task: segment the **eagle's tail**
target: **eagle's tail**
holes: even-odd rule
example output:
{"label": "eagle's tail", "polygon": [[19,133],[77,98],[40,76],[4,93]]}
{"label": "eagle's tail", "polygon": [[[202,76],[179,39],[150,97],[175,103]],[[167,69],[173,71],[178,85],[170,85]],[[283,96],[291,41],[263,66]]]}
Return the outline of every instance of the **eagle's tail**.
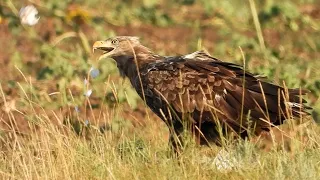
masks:
{"label": "eagle's tail", "polygon": [[310,92],[308,91],[310,90],[300,89],[288,89],[288,97],[286,102],[285,100],[286,105],[291,111],[292,115],[295,117],[299,117],[302,115],[309,115],[311,114],[307,111],[313,109],[305,104],[307,101],[301,97],[303,96],[301,95],[305,95]]}
{"label": "eagle's tail", "polygon": [[301,97],[308,93],[308,90],[300,89],[286,89],[282,87],[272,84],[265,82],[260,82],[259,87],[255,86],[248,87],[249,91],[255,102],[257,106],[252,112],[251,116],[257,119],[267,119],[274,125],[278,125],[282,124],[284,120],[292,118],[299,118],[310,114],[307,110],[313,109],[305,104],[307,101]]}

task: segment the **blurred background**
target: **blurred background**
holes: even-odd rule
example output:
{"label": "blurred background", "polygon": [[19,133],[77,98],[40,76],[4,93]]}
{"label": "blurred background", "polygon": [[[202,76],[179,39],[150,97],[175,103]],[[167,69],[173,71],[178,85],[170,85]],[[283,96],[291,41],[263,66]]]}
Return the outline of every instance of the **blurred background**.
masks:
{"label": "blurred background", "polygon": [[[290,88],[306,88],[312,92],[307,96],[310,106],[314,107],[313,116],[315,120],[319,121],[320,106],[319,102],[320,86],[320,0],[281,0],[248,1],[230,0],[219,1],[203,0],[158,0],[65,0],[1,0],[0,5],[0,79],[1,86],[0,111],[0,125],[4,132],[12,130],[10,119],[15,118],[18,133],[27,133],[31,123],[36,127],[40,117],[56,123],[72,123],[79,133],[83,126],[90,124],[101,129],[131,129],[131,127],[143,127],[148,119],[153,121],[156,117],[146,109],[128,81],[120,78],[114,62],[108,59],[97,62],[98,55],[92,55],[92,43],[97,40],[103,40],[116,35],[126,35],[139,36],[145,45],[161,55],[177,55],[186,54],[204,48],[214,57],[241,65],[245,60],[247,70],[266,76],[272,81]],[[246,59],[242,59],[241,48]],[[161,121],[156,121],[162,128]]]}

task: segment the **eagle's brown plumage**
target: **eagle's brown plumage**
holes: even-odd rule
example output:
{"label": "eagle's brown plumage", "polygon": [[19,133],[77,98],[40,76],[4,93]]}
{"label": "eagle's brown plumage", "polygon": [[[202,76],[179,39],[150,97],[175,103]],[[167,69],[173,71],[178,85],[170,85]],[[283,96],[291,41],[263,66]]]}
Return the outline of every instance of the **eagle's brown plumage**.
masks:
{"label": "eagle's brown plumage", "polygon": [[220,141],[217,125],[219,125],[225,132],[234,132],[242,137],[247,136],[247,130],[254,127],[254,132],[258,134],[262,131],[268,131],[271,126],[282,124],[284,120],[293,117],[300,117],[308,114],[305,110],[309,108],[303,104],[307,102],[298,95],[305,95],[307,90],[293,89],[287,89],[287,91],[282,87],[262,81],[252,74],[244,71],[241,66],[218,60],[203,52],[199,51],[183,56],[165,57],[157,55],[152,52],[147,48],[140,44],[138,37],[120,36],[103,41],[99,41],[94,44],[94,49],[99,49],[106,52],[102,57],[110,57],[115,60],[122,76],[128,77],[140,96],[145,100],[147,104],[160,118],[166,122],[171,132],[171,140],[175,148],[178,142],[173,138],[173,134],[179,136],[183,130],[184,122],[188,122],[199,137],[200,143],[204,143],[213,142],[219,145]]}

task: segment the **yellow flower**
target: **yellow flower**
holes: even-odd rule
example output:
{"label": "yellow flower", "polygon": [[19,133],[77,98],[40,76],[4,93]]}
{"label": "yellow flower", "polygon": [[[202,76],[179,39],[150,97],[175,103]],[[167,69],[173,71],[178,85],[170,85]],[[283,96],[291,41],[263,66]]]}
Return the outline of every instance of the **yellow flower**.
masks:
{"label": "yellow flower", "polygon": [[84,9],[83,9],[79,6],[75,5],[71,5],[70,7],[69,5],[68,11],[66,17],[66,21],[69,23],[73,22],[80,25],[88,23],[90,19],[90,15],[88,11]]}

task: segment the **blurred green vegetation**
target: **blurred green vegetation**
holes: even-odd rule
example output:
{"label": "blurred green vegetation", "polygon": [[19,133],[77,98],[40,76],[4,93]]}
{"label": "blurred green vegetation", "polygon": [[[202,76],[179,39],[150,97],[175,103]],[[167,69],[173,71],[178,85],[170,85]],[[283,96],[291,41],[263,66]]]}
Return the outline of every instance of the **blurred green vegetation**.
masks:
{"label": "blurred green vegetation", "polygon": [[[39,127],[44,119],[54,123],[72,124],[76,132],[80,134],[92,127],[100,131],[110,130],[122,138],[124,130],[128,133],[136,132],[132,127],[143,126],[156,117],[144,110],[142,102],[130,85],[128,81],[120,78],[114,62],[109,59],[97,61],[98,56],[91,53],[92,42],[117,35],[132,35],[141,37],[144,44],[161,55],[176,55],[190,53],[199,49],[205,49],[213,56],[223,60],[245,65],[249,71],[266,76],[272,81],[290,88],[308,88],[311,92],[306,98],[314,109],[312,113],[316,121],[320,121],[320,105],[319,101],[320,89],[320,4],[318,0],[282,0],[246,1],[230,0],[226,1],[198,0],[178,0],[174,1],[164,0],[88,0],[1,0],[0,5],[0,75],[1,91],[0,107],[1,121],[0,126],[5,132],[13,129],[10,120],[15,116],[17,129],[23,133],[32,126]],[[134,140],[126,140],[115,147],[124,155],[132,155],[132,164],[140,167],[136,160],[142,159],[159,165],[159,158],[151,159],[150,143],[161,144],[161,141],[146,143],[145,139],[141,141],[141,137],[147,134],[153,140],[154,132],[163,133],[156,125],[152,128],[144,130],[145,134]],[[274,169],[281,168],[290,177],[307,177],[307,173],[296,176],[296,171],[289,171],[290,168],[297,168],[318,162],[317,158],[305,160],[299,156],[294,158],[297,166],[281,166],[291,159],[288,155],[278,161],[279,154],[270,154],[264,160],[267,171],[260,167],[258,173],[270,173],[270,177],[281,177]],[[78,144],[78,140],[70,139],[73,156],[87,154],[87,162],[76,158],[71,160],[83,165],[92,160],[91,155],[99,162],[100,155],[91,154],[96,146],[104,150],[111,150],[108,143],[98,137],[95,141],[104,141],[100,144]],[[19,9],[32,3],[39,11],[40,22],[33,26],[22,25],[19,18]],[[88,165],[91,169],[82,172],[93,171],[91,179],[107,173],[105,168],[101,168],[104,164],[96,164],[92,161]],[[90,76],[90,68],[99,68],[99,76],[94,78]],[[189,154],[192,158],[183,160],[188,164],[194,163],[195,155]],[[117,176],[129,178],[130,174],[119,171]],[[166,161],[161,161],[160,168],[165,170]],[[180,162],[170,162],[170,167],[176,167]],[[304,156],[317,156],[316,151]],[[85,96],[89,90],[93,90],[90,97]],[[227,178],[221,173],[216,176],[222,178]],[[252,173],[252,178],[258,178],[257,174]],[[316,178],[316,170],[310,169]],[[244,177],[240,172],[236,177]],[[186,172],[178,170],[182,175]],[[116,160],[125,161],[111,156]],[[271,164],[266,163],[271,158]],[[241,50],[245,56],[243,60]]]}

